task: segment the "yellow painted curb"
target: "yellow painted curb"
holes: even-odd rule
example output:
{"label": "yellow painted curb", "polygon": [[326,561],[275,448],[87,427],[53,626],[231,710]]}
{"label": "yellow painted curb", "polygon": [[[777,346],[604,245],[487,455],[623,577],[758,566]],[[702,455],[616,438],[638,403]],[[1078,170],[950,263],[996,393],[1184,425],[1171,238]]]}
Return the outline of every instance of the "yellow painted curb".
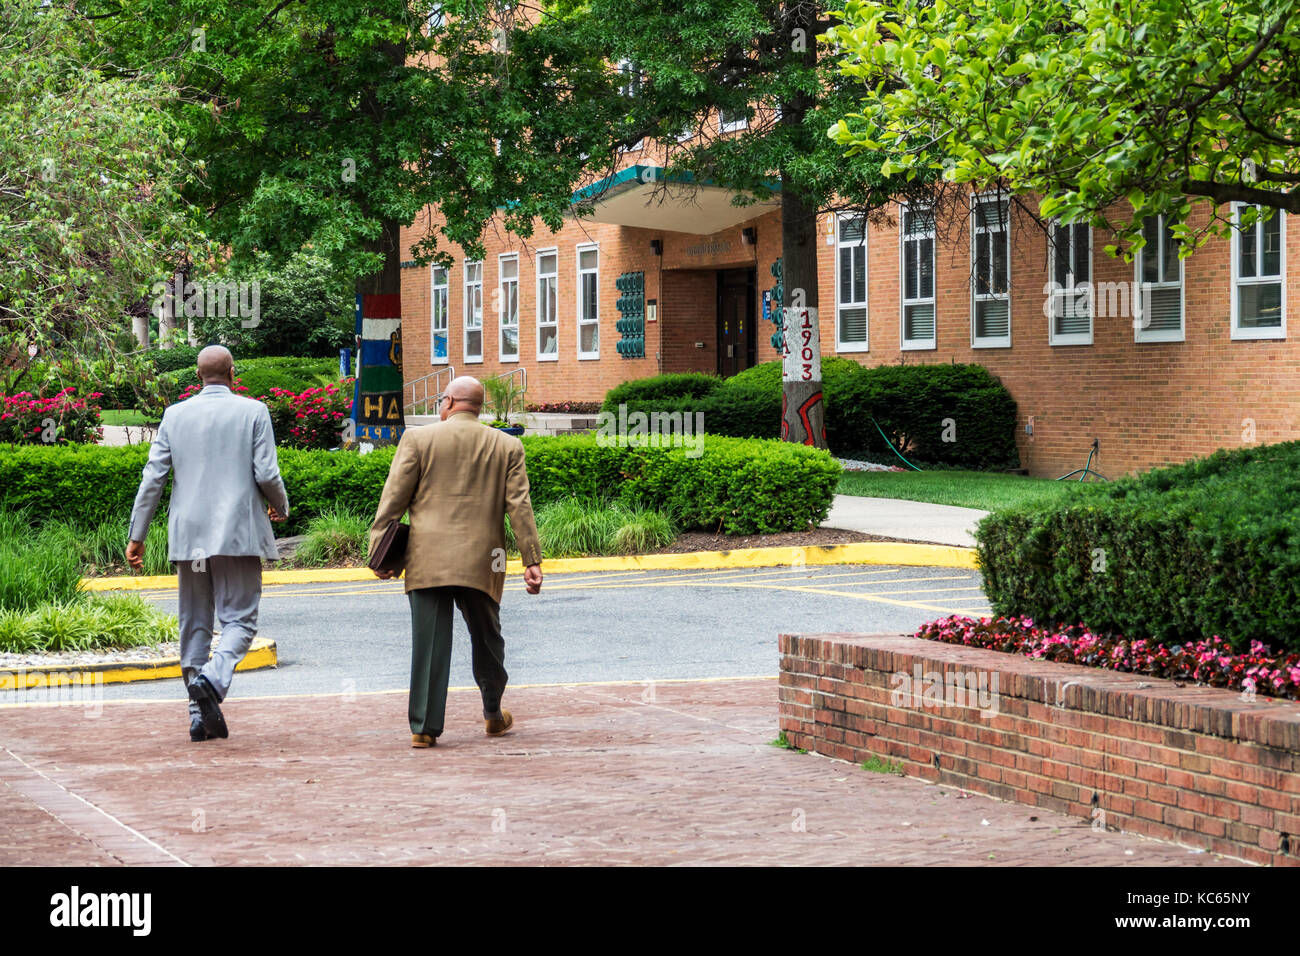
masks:
{"label": "yellow painted curb", "polygon": [[[844,545],[752,548],[710,552],[547,559],[541,565],[546,573],[562,573],[633,570],[709,570],[787,566],[854,564],[916,566],[977,569],[975,549],[953,546],[883,542],[863,542]],[[368,567],[351,568],[273,570],[263,572],[263,586],[297,584],[378,581]],[[168,589],[176,586],[175,576],[83,578],[82,587],[91,591]],[[524,568],[519,560],[510,560],[506,567],[506,574],[521,574]]]}
{"label": "yellow painted curb", "polygon": [[[181,677],[181,670],[179,656],[145,660],[72,666],[51,665],[16,669],[0,669],[0,691],[95,684],[123,683]],[[273,640],[258,637],[254,639],[246,656],[236,667],[236,671],[249,671],[278,666],[277,646]]]}

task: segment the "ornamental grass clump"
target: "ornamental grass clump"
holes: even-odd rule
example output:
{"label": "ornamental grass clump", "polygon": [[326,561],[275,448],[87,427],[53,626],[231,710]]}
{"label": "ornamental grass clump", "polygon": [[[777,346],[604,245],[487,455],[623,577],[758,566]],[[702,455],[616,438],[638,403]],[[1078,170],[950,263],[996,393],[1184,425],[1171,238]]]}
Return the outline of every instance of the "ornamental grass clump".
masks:
{"label": "ornamental grass clump", "polygon": [[92,595],[82,600],[47,603],[28,611],[0,610],[0,651],[30,653],[152,646],[178,638],[177,616],[164,614],[137,595],[131,594]]}
{"label": "ornamental grass clump", "polygon": [[34,529],[26,511],[0,512],[0,610],[28,612],[47,602],[71,602],[79,600],[82,564],[78,552],[68,546],[66,535],[58,528]]}
{"label": "ornamental grass clump", "polygon": [[364,563],[369,553],[369,535],[373,516],[363,515],[345,508],[335,508],[311,519],[307,526],[304,539],[295,552],[293,559],[295,564],[314,567],[347,565]]}

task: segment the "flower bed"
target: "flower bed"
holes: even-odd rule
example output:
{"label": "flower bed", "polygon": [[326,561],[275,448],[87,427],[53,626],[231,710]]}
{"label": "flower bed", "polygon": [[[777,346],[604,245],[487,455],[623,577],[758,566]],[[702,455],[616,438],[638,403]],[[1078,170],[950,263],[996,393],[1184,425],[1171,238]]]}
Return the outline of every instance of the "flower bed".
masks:
{"label": "flower bed", "polygon": [[1028,617],[973,618],[957,615],[924,624],[914,636],[946,643],[1019,654],[1033,658],[1164,678],[1241,691],[1248,698],[1255,695],[1300,700],[1300,653],[1278,654],[1256,640],[1251,642],[1248,652],[1234,653],[1228,643],[1218,636],[1179,644],[1158,644],[1145,640],[1129,640],[1111,633],[1096,633],[1082,624],[1059,627],[1040,626]]}
{"label": "flower bed", "polygon": [[54,444],[97,443],[102,436],[100,410],[94,400],[101,397],[101,393],[92,392],[83,399],[75,397],[75,387],[67,387],[50,397],[39,397],[27,391],[3,398],[3,409],[0,413],[0,442],[15,444]]}
{"label": "flower bed", "polygon": [[529,403],[525,407],[526,412],[539,413],[552,413],[585,414],[593,415],[599,412],[601,407],[601,402],[564,402]]}

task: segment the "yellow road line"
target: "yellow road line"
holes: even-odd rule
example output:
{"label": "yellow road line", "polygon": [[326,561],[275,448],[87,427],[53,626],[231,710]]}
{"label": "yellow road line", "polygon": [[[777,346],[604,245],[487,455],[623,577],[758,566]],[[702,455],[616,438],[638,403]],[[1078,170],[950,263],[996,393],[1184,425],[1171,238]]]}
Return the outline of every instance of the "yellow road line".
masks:
{"label": "yellow road line", "polygon": [[[860,564],[976,568],[975,549],[939,545],[875,542],[823,546],[749,548],[726,551],[557,559],[543,561],[543,571],[565,573],[662,569],[669,570],[747,568],[800,565]],[[376,581],[367,567],[353,568],[276,570],[263,572],[263,585]],[[175,576],[127,576],[83,579],[82,584],[86,590],[155,590],[175,587]],[[521,574],[524,568],[517,559],[507,563],[506,574]]]}
{"label": "yellow road line", "polygon": [[[751,582],[742,578],[718,582],[707,580],[680,580],[664,585],[657,579],[632,582],[615,582],[607,584],[557,585],[552,590],[575,589],[617,589],[650,588],[662,586],[681,587],[765,587],[778,590],[824,590],[817,587],[815,579],[798,585],[792,584],[784,584],[770,580]],[[969,581],[970,577],[966,575],[959,576],[903,578],[890,580],[882,583],[907,583],[911,582],[953,580]],[[979,590],[979,588],[950,588],[923,589],[935,592],[944,592],[956,590]],[[850,584],[855,582],[837,582],[837,585]],[[897,593],[909,593],[904,590]]]}

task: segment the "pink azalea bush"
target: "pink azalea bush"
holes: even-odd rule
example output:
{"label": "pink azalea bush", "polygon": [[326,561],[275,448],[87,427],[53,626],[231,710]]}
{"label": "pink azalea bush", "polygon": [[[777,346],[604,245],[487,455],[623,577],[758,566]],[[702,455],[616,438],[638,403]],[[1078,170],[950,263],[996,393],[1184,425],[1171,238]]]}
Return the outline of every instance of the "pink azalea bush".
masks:
{"label": "pink azalea bush", "polygon": [[[267,405],[270,412],[277,445],[288,447],[310,449],[328,449],[339,445],[341,433],[350,414],[352,405],[353,378],[346,378],[339,382],[308,389],[300,393],[280,388],[271,388],[271,394],[258,396],[258,400]],[[201,390],[201,386],[196,383],[183,390],[177,401],[187,399]],[[247,393],[247,389],[237,377],[234,392]]]}
{"label": "pink azalea bush", "polygon": [[95,400],[101,397],[101,393],[91,392],[84,399],[75,397],[75,387],[66,387],[49,398],[25,392],[6,397],[0,396],[4,406],[0,412],[0,442],[15,444],[54,444],[97,443],[102,437],[100,409]]}
{"label": "pink azalea bush", "polygon": [[1028,617],[975,618],[957,615],[924,624],[914,636],[936,641],[1024,655],[1029,657],[1191,682],[1257,694],[1262,697],[1300,699],[1300,653],[1280,654],[1254,640],[1247,651],[1234,654],[1228,642],[1218,636],[1176,645],[1161,645],[1142,640],[1128,640],[1112,633],[1095,633],[1082,623],[1063,627],[1040,626]]}
{"label": "pink azalea bush", "polygon": [[341,433],[350,414],[352,405],[353,379],[347,378],[337,384],[331,383],[321,387],[310,388],[298,394],[282,388],[271,388],[271,395],[259,398],[269,406],[278,443],[290,447],[310,449],[328,449],[339,445]]}

